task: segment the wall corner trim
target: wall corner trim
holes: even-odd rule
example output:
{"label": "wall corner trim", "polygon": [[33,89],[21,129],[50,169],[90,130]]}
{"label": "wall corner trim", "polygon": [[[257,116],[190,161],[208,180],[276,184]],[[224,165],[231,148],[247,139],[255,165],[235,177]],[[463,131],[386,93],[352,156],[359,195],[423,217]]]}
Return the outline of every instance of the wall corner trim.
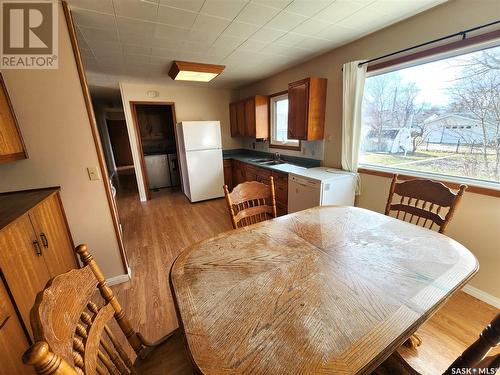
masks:
{"label": "wall corner trim", "polygon": [[462,291],[488,304],[496,308],[500,309],[500,298],[498,298],[492,295],[474,287],[468,284],[468,285],[463,286]]}

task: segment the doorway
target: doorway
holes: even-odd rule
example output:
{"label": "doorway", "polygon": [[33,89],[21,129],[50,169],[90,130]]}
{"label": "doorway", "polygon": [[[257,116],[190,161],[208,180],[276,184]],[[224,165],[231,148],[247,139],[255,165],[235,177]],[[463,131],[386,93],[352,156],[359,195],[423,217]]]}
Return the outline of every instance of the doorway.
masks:
{"label": "doorway", "polygon": [[175,126],[176,122],[175,111],[175,103],[130,102],[137,137],[138,151],[141,161],[142,174],[147,200],[151,199],[152,193],[161,189],[178,189],[180,186],[180,173],[177,158],[177,150]]}
{"label": "doorway", "polygon": [[129,140],[126,122],[124,119],[115,120],[107,118],[106,123],[110,140],[113,157],[115,164],[117,172],[134,168],[130,142]]}

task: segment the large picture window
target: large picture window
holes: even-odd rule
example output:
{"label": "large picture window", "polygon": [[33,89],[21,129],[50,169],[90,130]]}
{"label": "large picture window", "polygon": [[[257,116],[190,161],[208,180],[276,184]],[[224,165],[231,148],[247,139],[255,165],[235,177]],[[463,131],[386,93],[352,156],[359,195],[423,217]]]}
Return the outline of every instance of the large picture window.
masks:
{"label": "large picture window", "polygon": [[500,45],[485,49],[465,52],[455,56],[389,71],[374,71],[366,78],[363,104],[362,135],[360,165],[371,169],[414,171],[421,173],[453,176],[457,179],[474,179],[480,184],[500,184]]}
{"label": "large picture window", "polygon": [[271,141],[270,143],[271,147],[294,148],[300,148],[300,144],[299,140],[291,140],[287,138],[288,130],[288,94],[285,93],[280,95],[271,96],[270,100],[271,120]]}

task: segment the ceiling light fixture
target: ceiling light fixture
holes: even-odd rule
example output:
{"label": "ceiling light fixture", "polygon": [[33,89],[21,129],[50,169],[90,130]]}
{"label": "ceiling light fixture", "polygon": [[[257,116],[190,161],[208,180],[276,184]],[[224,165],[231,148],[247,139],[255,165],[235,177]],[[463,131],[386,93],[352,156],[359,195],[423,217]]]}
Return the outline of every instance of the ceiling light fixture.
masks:
{"label": "ceiling light fixture", "polygon": [[220,74],[221,74],[225,67],[224,65],[216,65],[182,61],[173,61],[172,65],[168,74],[173,80],[184,81],[188,81],[209,82]]}

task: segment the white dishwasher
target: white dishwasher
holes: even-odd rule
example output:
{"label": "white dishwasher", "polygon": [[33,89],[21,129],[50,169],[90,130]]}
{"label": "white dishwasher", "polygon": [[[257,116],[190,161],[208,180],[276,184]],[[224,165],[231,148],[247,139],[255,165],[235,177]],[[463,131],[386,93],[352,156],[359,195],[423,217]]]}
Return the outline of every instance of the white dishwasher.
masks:
{"label": "white dishwasher", "polygon": [[288,213],[291,213],[318,206],[325,205],[334,205],[353,206],[355,194],[357,175],[353,173],[326,167],[305,169],[298,172],[289,173],[288,185]]}

